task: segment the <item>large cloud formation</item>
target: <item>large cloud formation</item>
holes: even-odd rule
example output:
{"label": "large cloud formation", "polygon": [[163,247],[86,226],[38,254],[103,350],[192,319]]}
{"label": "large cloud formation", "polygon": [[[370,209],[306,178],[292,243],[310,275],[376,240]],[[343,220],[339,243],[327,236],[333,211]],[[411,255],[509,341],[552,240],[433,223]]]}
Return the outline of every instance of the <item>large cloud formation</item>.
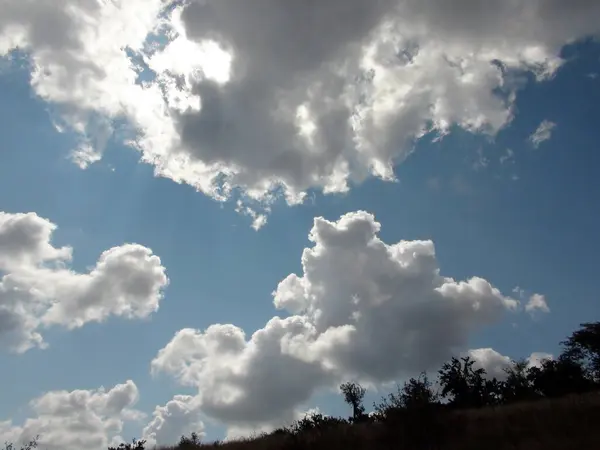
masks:
{"label": "large cloud formation", "polygon": [[80,327],[89,322],[100,322],[111,316],[130,318],[145,318],[158,309],[163,289],[168,285],[168,279],[159,257],[152,254],[151,249],[135,244],[127,244],[104,251],[95,266],[89,273],[77,273],[67,267],[72,255],[72,249],[68,247],[57,248],[52,245],[51,238],[56,225],[34,213],[16,214],[0,212],[0,346],[21,353],[35,346],[42,347],[47,346],[40,332],[41,328],[56,325],[71,329]]}
{"label": "large cloud formation", "polygon": [[504,75],[512,69],[531,71],[540,79],[551,76],[562,63],[559,53],[563,45],[600,32],[600,3],[588,0],[520,0],[496,2],[480,0],[333,0],[297,3],[284,0],[171,0],[67,0],[57,3],[50,0],[3,0],[0,22],[0,55],[18,48],[28,53],[32,64],[32,86],[37,94],[57,107],[65,124],[80,133],[82,141],[73,158],[83,167],[100,159],[115,118],[125,118],[136,133],[130,143],[140,150],[142,160],[155,165],[157,174],[190,184],[213,198],[228,199],[237,187],[247,196],[267,203],[280,192],[292,203],[301,201],[308,188],[340,193],[369,175],[393,179],[393,165],[403,160],[411,150],[413,141],[429,131],[444,135],[452,125],[493,135],[511,119],[514,94]]}
{"label": "large cloud formation", "polygon": [[522,310],[519,302],[503,294],[486,280],[476,277],[461,281],[440,275],[432,241],[403,241],[388,245],[377,236],[381,226],[371,214],[362,211],[345,214],[336,223],[317,217],[309,236],[314,245],[302,253],[303,275],[291,274],[280,282],[273,294],[275,306],[290,313],[286,318],[275,317],[247,339],[243,330],[233,325],[215,324],[205,330],[183,329],[160,351],[152,362],[152,371],[169,373],[182,383],[199,388],[198,401],[204,413],[233,427],[250,427],[294,418],[297,410],[320,388],[330,386],[342,379],[353,378],[376,384],[392,380],[427,369],[436,369],[453,355],[466,350],[470,335],[480,328],[500,320],[507,311]]}
{"label": "large cloud formation", "polygon": [[27,419],[21,427],[10,422],[0,422],[0,431],[3,441],[13,442],[17,445],[27,442],[39,435],[39,447],[49,450],[105,449],[110,445],[117,445],[124,441],[120,435],[125,421],[138,421],[144,417],[143,413],[133,408],[139,397],[138,389],[134,382],[129,380],[108,390],[102,388],[94,390],[52,391],[30,402],[30,406],[35,414],[32,418]]}

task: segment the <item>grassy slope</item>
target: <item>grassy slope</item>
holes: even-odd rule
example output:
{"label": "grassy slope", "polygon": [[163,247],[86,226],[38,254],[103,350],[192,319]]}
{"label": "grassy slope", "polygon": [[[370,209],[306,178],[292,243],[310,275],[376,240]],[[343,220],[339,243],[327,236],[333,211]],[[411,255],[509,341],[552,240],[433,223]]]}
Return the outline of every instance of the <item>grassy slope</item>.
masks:
{"label": "grassy slope", "polygon": [[[504,406],[496,408],[439,413],[425,417],[412,416],[386,424],[368,423],[357,425],[343,425],[335,429],[308,432],[298,436],[270,435],[222,444],[218,447],[224,450],[325,449],[329,450],[346,449],[403,449],[478,450],[551,450],[600,449],[600,392],[592,394]],[[214,448],[212,444],[186,448]],[[166,447],[161,450],[185,449],[179,447]]]}

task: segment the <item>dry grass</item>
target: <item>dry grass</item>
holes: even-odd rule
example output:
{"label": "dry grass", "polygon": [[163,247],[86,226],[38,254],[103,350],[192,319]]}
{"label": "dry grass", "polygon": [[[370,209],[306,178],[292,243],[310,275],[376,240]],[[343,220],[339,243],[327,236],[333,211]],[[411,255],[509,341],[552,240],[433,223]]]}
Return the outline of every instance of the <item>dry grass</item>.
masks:
{"label": "dry grass", "polygon": [[[459,411],[438,410],[404,415],[386,423],[367,423],[355,425],[344,424],[334,428],[307,432],[296,435],[269,435],[217,445],[221,450],[295,450],[312,449],[317,450],[366,449],[380,450],[387,449],[489,450],[551,450],[600,449],[600,392],[590,394],[569,396],[561,399],[547,400],[483,409]],[[215,448],[214,444],[204,444],[200,446],[186,447],[190,450]],[[170,447],[161,450],[186,450],[181,447]]]}

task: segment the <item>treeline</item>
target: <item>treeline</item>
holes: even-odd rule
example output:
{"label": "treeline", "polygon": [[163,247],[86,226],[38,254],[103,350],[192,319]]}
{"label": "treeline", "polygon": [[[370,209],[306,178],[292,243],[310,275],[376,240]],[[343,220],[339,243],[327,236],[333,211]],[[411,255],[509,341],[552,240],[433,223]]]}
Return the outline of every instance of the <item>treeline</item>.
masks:
{"label": "treeline", "polygon": [[[600,403],[595,397],[586,402],[581,395],[600,390],[600,322],[581,324],[579,329],[562,342],[562,352],[556,358],[542,360],[536,366],[525,360],[513,361],[505,370],[505,376],[500,379],[489,376],[483,368],[476,368],[476,361],[470,357],[453,358],[442,366],[434,381],[424,372],[400,385],[397,390],[373,404],[373,411],[367,415],[363,402],[367,390],[358,383],[346,382],[339,387],[345,401],[351,407],[352,415],[347,419],[325,416],[321,414],[308,415],[289,427],[276,430],[272,435],[288,436],[289,448],[315,448],[314,436],[320,436],[320,448],[338,448],[336,444],[348,432],[341,432],[343,426],[363,427],[359,433],[348,433],[351,437],[340,448],[416,448],[454,448],[452,442],[462,449],[469,448],[474,440],[474,448],[480,448],[477,436],[495,435],[502,440],[512,439],[507,448],[518,448],[517,441],[531,439],[534,430],[523,425],[528,422],[518,410],[510,409],[511,404],[522,405],[527,403],[531,414],[538,414],[540,429],[547,429],[548,424],[557,424],[554,430],[547,430],[547,435],[557,435],[557,448],[564,444],[565,433],[579,436],[566,438],[569,445],[576,439],[590,439],[585,434],[591,430],[600,439],[600,430],[596,431],[600,410]],[[580,395],[574,402],[562,402],[555,399],[572,395]],[[487,448],[505,448],[503,441],[496,444],[487,443]],[[488,411],[487,422],[477,410]],[[326,432],[339,429],[338,435]],[[546,441],[540,448],[550,448]],[[503,411],[494,417],[494,411]],[[578,432],[572,431],[581,425]],[[477,427],[484,428],[474,432]],[[595,421],[590,427],[590,420]]]}
{"label": "treeline", "polygon": [[[543,360],[537,365],[532,365],[526,360],[513,361],[501,379],[489,376],[483,368],[477,368],[476,361],[469,357],[453,358],[442,366],[434,381],[425,372],[399,385],[395,391],[373,404],[373,411],[367,414],[363,402],[367,390],[358,383],[346,382],[339,387],[345,401],[351,408],[351,416],[346,419],[327,416],[317,413],[308,415],[289,426],[240,442],[202,444],[196,433],[182,437],[178,445],[169,449],[190,449],[223,446],[234,449],[243,444],[245,449],[316,448],[435,448],[456,448],[447,442],[455,442],[458,449],[470,448],[467,436],[476,441],[489,431],[504,439],[515,433],[514,439],[531,439],[532,426],[553,433],[564,429],[570,421],[572,429],[583,426],[577,433],[572,432],[569,439],[586,438],[585,433],[597,435],[600,445],[600,431],[596,431],[600,412],[600,395],[585,396],[592,391],[600,391],[600,322],[581,324],[580,328],[562,342],[562,352],[556,358]],[[145,450],[145,441],[134,441],[108,450]],[[509,408],[511,404],[527,405],[531,412],[514,416],[515,408]],[[521,429],[534,413],[543,422],[530,424],[527,430]],[[579,401],[568,403],[569,394],[579,394]],[[20,450],[31,450],[37,446],[35,440]],[[505,411],[494,416],[481,414],[476,411],[486,412]],[[501,421],[505,422],[501,431],[486,430],[498,426]],[[480,421],[475,428],[469,425],[475,418]],[[497,443],[497,447],[488,442],[488,448],[506,448]],[[559,417],[561,421],[555,428],[552,421]],[[5,450],[17,450],[11,444],[7,444]],[[567,396],[567,402],[555,399]],[[480,422],[487,415],[488,422]],[[512,448],[521,448],[511,442]],[[550,448],[546,442],[541,448]]]}
{"label": "treeline", "polygon": [[[287,446],[303,448],[301,444],[306,437],[309,447],[314,447],[315,443],[312,439],[325,436],[328,430],[355,425],[378,427],[384,442],[397,444],[401,441],[410,448],[438,448],[443,440],[453,438],[466,425],[456,412],[562,397],[572,394],[583,394],[600,389],[600,322],[583,324],[565,340],[561,342],[562,352],[556,358],[543,360],[537,365],[532,365],[526,360],[513,361],[505,370],[505,376],[501,379],[489,376],[483,368],[476,368],[476,361],[469,357],[453,358],[442,366],[437,373],[437,380],[432,380],[425,372],[408,380],[387,396],[373,404],[373,411],[367,415],[363,400],[367,390],[358,383],[350,382],[340,384],[340,391],[345,401],[351,408],[351,416],[346,419],[313,413],[287,427],[278,429],[263,438],[279,436],[287,438]],[[189,448],[189,438],[183,437],[179,448]]]}
{"label": "treeline", "polygon": [[374,411],[366,415],[363,401],[366,391],[360,384],[349,382],[341,385],[340,389],[345,401],[352,407],[352,416],[347,420],[351,422],[378,421],[386,420],[389,416],[404,410],[412,411],[428,406],[436,406],[447,409],[470,409],[501,405],[546,398],[556,398],[571,394],[580,394],[600,389],[600,322],[581,324],[580,329],[571,334],[565,341],[561,342],[563,349],[560,355],[554,359],[544,359],[537,365],[532,365],[526,360],[513,361],[510,366],[504,369],[506,375],[501,380],[489,376],[484,368],[476,368],[476,361],[470,357],[453,358],[442,366],[437,375],[437,383],[433,382],[425,372],[407,381],[394,392],[373,405]]}
{"label": "treeline", "polygon": [[[396,390],[373,405],[373,411],[367,415],[363,402],[367,390],[358,383],[350,382],[340,384],[340,391],[345,401],[351,408],[352,415],[346,419],[313,413],[287,427],[280,428],[262,438],[275,437],[286,438],[289,444],[298,444],[303,437],[321,435],[328,430],[351,425],[375,423],[383,425],[384,433],[402,434],[404,442],[418,448],[434,445],[436,440],[449,438],[443,431],[456,418],[449,413],[459,410],[469,410],[566,396],[570,394],[581,394],[600,389],[600,322],[581,324],[579,329],[562,342],[562,353],[555,358],[542,360],[538,365],[532,365],[526,360],[513,361],[505,370],[505,376],[501,380],[489,376],[483,368],[476,368],[476,361],[470,357],[453,358],[442,366],[435,382],[424,372],[400,385]],[[190,437],[182,437],[177,448],[198,448],[200,444],[195,433]],[[109,450],[144,450],[144,441],[135,441]],[[459,427],[459,423],[453,423],[453,428]],[[214,446],[221,445],[217,441]]]}

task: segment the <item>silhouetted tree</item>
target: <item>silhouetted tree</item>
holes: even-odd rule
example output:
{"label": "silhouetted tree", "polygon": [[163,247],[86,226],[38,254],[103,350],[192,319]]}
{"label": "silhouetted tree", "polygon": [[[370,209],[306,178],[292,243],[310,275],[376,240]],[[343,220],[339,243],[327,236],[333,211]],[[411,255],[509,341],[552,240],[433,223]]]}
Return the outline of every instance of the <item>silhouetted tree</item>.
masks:
{"label": "silhouetted tree", "polygon": [[506,368],[505,370],[507,377],[503,384],[502,396],[505,403],[509,403],[534,399],[538,396],[533,387],[531,379],[529,377],[529,366],[527,361],[522,359],[523,360],[513,361],[510,367]]}
{"label": "silhouetted tree", "polygon": [[127,443],[127,444],[123,443],[121,444],[117,447],[109,447],[109,449],[107,450],[144,450],[146,441],[144,440],[139,440],[133,439],[131,444]]}
{"label": "silhouetted tree", "polygon": [[374,404],[377,419],[385,423],[384,432],[389,440],[394,442],[396,448],[406,448],[423,449],[437,448],[443,437],[440,426],[444,421],[438,393],[433,389],[433,385],[424,371],[417,378],[411,378],[394,392],[383,398],[380,404]]}
{"label": "silhouetted tree", "polygon": [[495,378],[485,378],[484,381],[482,396],[482,401],[480,406],[492,406],[499,405],[503,403],[504,382],[500,381]]}
{"label": "silhouetted tree", "polygon": [[425,372],[423,372],[416,378],[412,378],[404,383],[403,389],[400,393],[400,399],[403,406],[408,409],[413,409],[425,407],[438,402],[439,396],[433,389],[432,384]]}
{"label": "silhouetted tree", "polygon": [[593,379],[596,383],[600,383],[600,322],[584,323],[580,325],[580,329],[572,333],[566,340],[560,343],[564,346],[564,351],[562,357],[581,364]]}
{"label": "silhouetted tree", "polygon": [[441,394],[442,398],[449,398],[449,404],[454,407],[461,408],[479,407],[489,405],[498,404],[501,398],[502,384],[494,378],[490,380],[485,378],[486,372],[483,368],[475,369],[474,367],[475,361],[468,356],[460,359],[453,357],[451,361],[443,365],[439,372],[439,378],[442,389]]}
{"label": "silhouetted tree", "polygon": [[188,448],[194,448],[200,446],[201,442],[201,438],[200,437],[196,432],[192,432],[189,437],[185,436],[181,436],[179,443],[179,447],[183,449]]}
{"label": "silhouetted tree", "polygon": [[330,428],[339,426],[342,424],[347,423],[343,420],[335,417],[325,416],[320,413],[314,413],[310,414],[307,414],[301,419],[295,422],[292,426],[287,429],[288,433],[297,434],[309,431],[323,431]]}
{"label": "silhouetted tree", "polygon": [[558,397],[573,393],[582,393],[590,391],[594,387],[594,383],[587,375],[585,368],[577,361],[562,357],[556,360],[547,359],[542,362],[540,367],[532,367],[529,371],[528,378],[531,383],[534,390],[537,394],[546,397]]}
{"label": "silhouetted tree", "polygon": [[398,386],[397,392],[392,392],[386,397],[382,398],[381,403],[377,404],[374,403],[374,408],[378,418],[384,419],[396,411],[402,409],[411,410],[422,409],[439,402],[439,395],[433,389],[432,384],[425,371],[416,378],[411,378],[404,383],[402,387]]}
{"label": "silhouetted tree", "polygon": [[357,420],[363,417],[365,410],[362,404],[366,391],[360,384],[353,382],[348,382],[340,385],[340,391],[341,391],[345,401],[347,403],[353,408],[353,419]]}

